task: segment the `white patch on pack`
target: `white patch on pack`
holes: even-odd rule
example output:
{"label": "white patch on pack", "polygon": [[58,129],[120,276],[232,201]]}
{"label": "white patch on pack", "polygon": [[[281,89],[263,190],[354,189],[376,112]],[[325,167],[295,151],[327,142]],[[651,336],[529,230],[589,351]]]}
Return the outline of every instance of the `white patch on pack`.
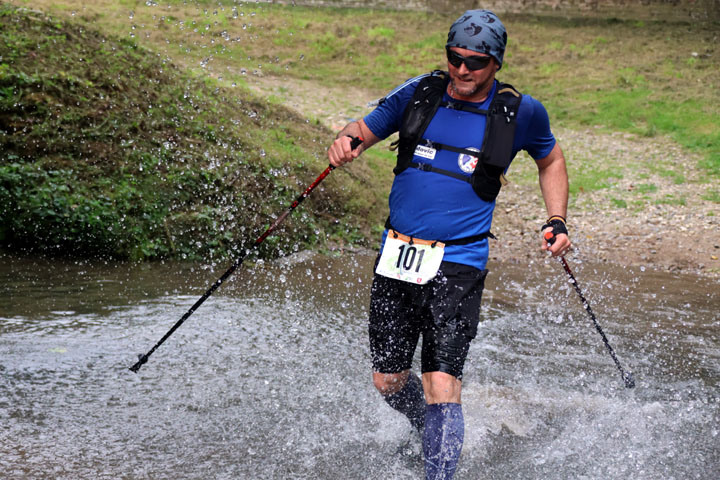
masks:
{"label": "white patch on pack", "polygon": [[[477,165],[478,160],[478,156],[475,156],[464,153],[460,153],[458,157],[458,164],[462,171],[468,173],[473,173]],[[471,147],[466,150],[474,151],[479,153],[479,149]]]}
{"label": "white patch on pack", "polygon": [[424,158],[431,160],[433,160],[434,159],[436,154],[436,150],[432,148],[419,145],[418,145],[414,153],[418,156]]}

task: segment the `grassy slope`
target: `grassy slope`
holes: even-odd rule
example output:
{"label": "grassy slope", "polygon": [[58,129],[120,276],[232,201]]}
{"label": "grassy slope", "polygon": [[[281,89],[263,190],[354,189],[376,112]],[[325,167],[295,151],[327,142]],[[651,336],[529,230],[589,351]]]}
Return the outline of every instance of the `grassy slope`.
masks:
{"label": "grassy slope", "polygon": [[[674,22],[622,20],[622,10],[616,18],[574,18],[503,15],[510,34],[506,63],[499,78],[542,100],[548,107],[554,124],[574,128],[599,125],[612,130],[628,131],[648,136],[667,135],[685,147],[701,152],[704,158],[700,166],[716,179],[720,177],[720,55],[717,23],[686,22],[683,17]],[[444,66],[441,54],[448,25],[462,12],[436,14],[359,9],[292,7],[250,3],[227,5],[216,0],[166,0],[150,6],[140,0],[99,0],[89,7],[75,0],[64,0],[49,7],[81,16],[121,35],[130,35],[179,61],[229,82],[241,83],[250,76],[265,75],[314,80],[319,86],[360,85],[379,95],[410,76]]]}
{"label": "grassy slope", "polygon": [[[86,255],[94,253],[129,258],[182,257],[215,257],[225,255],[254,237],[325,168],[324,149],[332,134],[323,127],[308,122],[284,108],[254,99],[244,90],[223,88],[211,79],[194,76],[174,66],[170,60],[136,45],[130,38],[106,37],[82,23],[37,12],[19,11],[0,2],[0,239],[15,248],[33,247]],[[369,188],[370,167],[359,165],[331,176],[287,223],[286,232],[267,240],[265,252],[298,248],[331,240],[364,242],[372,227],[382,222],[382,195]]]}

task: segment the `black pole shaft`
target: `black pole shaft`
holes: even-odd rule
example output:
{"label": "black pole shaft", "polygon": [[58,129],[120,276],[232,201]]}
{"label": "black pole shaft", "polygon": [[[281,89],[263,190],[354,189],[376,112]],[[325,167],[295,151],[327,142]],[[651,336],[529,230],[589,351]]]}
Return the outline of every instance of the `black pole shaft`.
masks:
{"label": "black pole shaft", "polygon": [[[329,165],[313,182],[273,223],[254,243],[250,248],[245,250],[242,254],[222,276],[216,281],[212,285],[172,327],[145,355],[139,355],[139,360],[129,370],[136,372],[146,363],[155,350],[163,344],[214,292],[242,264],[248,253],[258,247],[285,219],[318,185],[336,167]],[[359,143],[354,138],[353,140],[354,149]]]}
{"label": "black pole shaft", "polygon": [[629,372],[624,370],[619,361],[604,332],[597,320],[594,313],[591,308],[589,303],[583,294],[567,262],[564,257],[560,257],[563,267],[580,298],[585,308],[592,320],[596,329],[601,336],[604,343],[620,373],[627,388],[633,388],[635,384],[632,374]]}

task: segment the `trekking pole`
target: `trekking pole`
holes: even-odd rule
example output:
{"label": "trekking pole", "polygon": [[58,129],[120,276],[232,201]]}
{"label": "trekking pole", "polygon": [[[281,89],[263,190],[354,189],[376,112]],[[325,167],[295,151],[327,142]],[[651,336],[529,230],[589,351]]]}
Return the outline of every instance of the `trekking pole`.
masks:
{"label": "trekking pole", "polygon": [[[626,388],[630,389],[635,387],[635,382],[632,373],[623,369],[603,330],[599,324],[588,302],[582,292],[564,256],[559,257],[559,258],[570,281],[572,283],[582,302],[584,307],[590,316],[598,333],[599,333],[608,351],[620,373]],[[547,232],[544,236],[545,240],[551,245],[555,239],[553,232]]]}
{"label": "trekking pole", "polygon": [[[217,288],[225,282],[243,262],[247,255],[261,244],[292,212],[317,186],[336,167],[329,165],[315,180],[273,223],[262,235],[256,239],[254,243],[249,249],[245,249],[241,255],[221,277],[213,283],[210,287],[170,329],[146,354],[138,354],[139,360],[132,366],[129,369],[134,372],[138,372],[141,367],[146,363],[155,350],[163,344],[214,292]],[[352,137],[351,146],[353,150],[359,146],[364,140],[359,137]]]}

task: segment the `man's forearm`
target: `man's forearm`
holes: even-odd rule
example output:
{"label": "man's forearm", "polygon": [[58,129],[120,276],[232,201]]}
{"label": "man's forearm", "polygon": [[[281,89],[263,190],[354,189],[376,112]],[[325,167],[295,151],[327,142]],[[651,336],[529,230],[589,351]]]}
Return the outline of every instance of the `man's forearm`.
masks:
{"label": "man's forearm", "polygon": [[549,217],[556,215],[562,216],[564,219],[567,215],[568,193],[569,189],[568,184],[568,177],[564,157],[558,145],[556,146],[548,157],[538,162],[539,174],[539,183],[547,211]]}
{"label": "man's forearm", "polygon": [[347,135],[355,137],[359,137],[363,139],[362,149],[365,150],[369,148],[376,143],[380,141],[380,138],[376,137],[369,128],[368,128],[363,119],[357,120],[349,123],[337,134],[336,139]]}
{"label": "man's forearm", "polygon": [[360,125],[359,121],[354,121],[349,123],[337,134],[336,138],[340,138],[342,136],[347,136],[347,135],[355,137],[360,137],[364,138],[361,125]]}

